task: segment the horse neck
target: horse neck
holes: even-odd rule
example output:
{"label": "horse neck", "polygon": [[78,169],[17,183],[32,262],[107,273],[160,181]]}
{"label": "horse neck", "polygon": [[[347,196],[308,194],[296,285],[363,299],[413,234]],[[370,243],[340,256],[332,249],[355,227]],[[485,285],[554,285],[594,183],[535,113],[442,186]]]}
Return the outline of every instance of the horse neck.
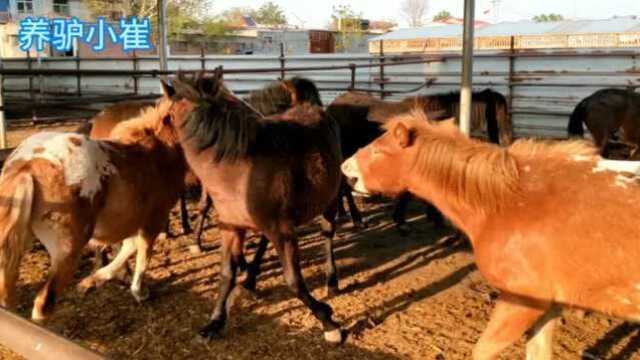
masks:
{"label": "horse neck", "polygon": [[408,185],[411,193],[430,201],[460,228],[471,237],[488,217],[503,210],[517,196],[518,172],[516,161],[506,150],[474,140],[458,136],[448,139],[424,139],[416,155],[411,173],[418,175],[412,177]]}

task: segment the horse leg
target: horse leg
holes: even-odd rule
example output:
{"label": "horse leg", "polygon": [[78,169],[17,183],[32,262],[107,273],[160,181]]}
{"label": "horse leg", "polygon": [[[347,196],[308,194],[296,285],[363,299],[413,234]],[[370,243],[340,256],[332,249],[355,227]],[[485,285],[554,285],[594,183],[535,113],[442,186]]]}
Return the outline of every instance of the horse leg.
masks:
{"label": "horse leg", "polygon": [[434,205],[429,202],[425,202],[425,213],[428,219],[432,221],[435,228],[438,229],[443,228],[445,225],[445,220],[443,215]]}
{"label": "horse leg", "polygon": [[202,254],[202,246],[201,242],[202,236],[208,213],[213,203],[211,199],[203,188],[201,198],[199,202],[199,221],[198,228],[194,242],[189,247],[190,252],[194,255]]}
{"label": "horse leg", "polygon": [[299,263],[299,250],[297,240],[294,229],[292,228],[286,233],[277,233],[269,236],[280,258],[283,268],[283,273],[287,284],[296,296],[299,299],[310,309],[315,317],[321,322],[323,327],[325,340],[332,343],[338,343],[342,342],[342,333],[339,324],[332,320],[333,309],[327,304],[316,300],[309,292],[303,279]]}
{"label": "horse leg", "polygon": [[260,273],[260,267],[263,257],[266,252],[268,245],[268,238],[264,235],[262,235],[252,261],[247,267],[247,276],[243,284],[246,289],[252,292],[256,291],[257,278]]}
{"label": "horse leg", "polygon": [[323,214],[321,225],[322,230],[322,234],[325,238],[326,268],[326,287],[328,296],[333,296],[338,294],[339,290],[338,279],[334,255],[333,240],[336,230],[337,199],[327,209]]}
{"label": "horse leg", "polygon": [[221,264],[219,286],[219,294],[209,323],[199,331],[200,336],[207,339],[219,338],[226,322],[227,315],[227,301],[236,283],[236,273],[238,265],[233,255],[233,250],[234,242],[238,241],[242,243],[244,239],[244,231],[236,230],[227,230],[221,230],[222,234],[221,255]]}
{"label": "horse leg", "polygon": [[37,236],[46,248],[50,256],[51,262],[48,279],[45,284],[38,293],[34,302],[31,317],[34,322],[43,323],[51,313],[57,300],[62,292],[71,281],[82,253],[82,249],[87,242],[92,229],[88,233],[86,241],[73,236],[73,231],[67,231],[68,229],[60,230],[42,227],[38,228],[35,232]]}
{"label": "horse leg", "polygon": [[409,202],[411,199],[411,194],[407,192],[400,194],[396,200],[393,211],[392,218],[398,230],[402,236],[407,236],[410,232],[410,227],[406,223],[406,213]]}
{"label": "horse leg", "polygon": [[531,337],[527,343],[526,350],[526,356],[527,360],[532,360],[536,359],[544,360],[548,360],[552,359],[552,341],[554,329],[560,312],[553,309],[550,310],[538,321],[533,329]]}
{"label": "horse leg", "polygon": [[189,219],[189,215],[186,202],[187,202],[186,197],[186,193],[184,190],[181,194],[180,199],[180,207],[181,219],[183,231],[184,234],[189,234],[193,231],[190,225]]}
{"label": "horse leg", "polygon": [[149,292],[147,288],[142,286],[142,282],[145,271],[146,271],[151,253],[150,251],[157,235],[157,231],[142,231],[140,236],[136,237],[134,241],[136,250],[136,260],[135,269],[130,288],[131,293],[138,303],[140,303],[149,298]]}
{"label": "horse leg", "polygon": [[101,268],[91,275],[83,279],[78,285],[78,289],[82,294],[93,288],[102,285],[103,283],[116,277],[119,271],[127,265],[127,261],[136,251],[136,243],[135,243],[137,236],[133,236],[124,240],[120,249],[115,258],[106,266]]}
{"label": "horse leg", "polygon": [[489,322],[480,339],[473,349],[473,360],[487,360],[495,358],[501,351],[515,342],[545,314],[550,308],[551,304],[538,304],[535,306],[520,299],[515,296],[501,294],[497,301]]}
{"label": "horse leg", "polygon": [[343,198],[347,196],[345,191],[344,194],[341,188],[338,203],[338,216],[339,218],[343,218],[347,216],[347,213],[344,205]]}
{"label": "horse leg", "polygon": [[[354,228],[358,229],[362,229],[366,228],[366,224],[364,222],[361,214],[354,200],[353,195],[351,189],[344,179],[341,191],[344,195],[346,197],[350,213]],[[338,204],[343,206],[342,200],[340,200]]]}

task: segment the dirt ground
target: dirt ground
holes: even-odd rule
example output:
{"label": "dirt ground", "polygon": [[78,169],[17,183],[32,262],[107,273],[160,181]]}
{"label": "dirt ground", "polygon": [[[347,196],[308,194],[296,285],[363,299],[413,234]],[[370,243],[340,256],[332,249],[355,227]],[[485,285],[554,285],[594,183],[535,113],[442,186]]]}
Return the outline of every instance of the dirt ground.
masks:
{"label": "dirt ground", "polygon": [[[189,235],[157,241],[146,280],[153,296],[140,306],[129,293],[127,284],[114,281],[82,297],[72,286],[61,298],[48,328],[113,359],[447,359],[469,359],[473,345],[478,339],[488,320],[496,294],[477,271],[470,250],[465,241],[451,237],[452,229],[435,230],[421,214],[421,207],[414,204],[411,215],[412,234],[401,236],[391,223],[388,203],[367,204],[368,229],[356,232],[349,223],[343,224],[334,241],[342,294],[327,300],[324,294],[324,249],[318,226],[314,224],[301,229],[302,266],[307,283],[316,297],[328,301],[349,335],[344,345],[328,346],[323,340],[320,325],[303,305],[288,292],[281,275],[281,269],[273,248],[267,253],[259,281],[257,298],[244,297],[238,301],[228,322],[224,339],[205,343],[196,338],[197,330],[207,322],[217,290],[218,269],[217,228],[211,225],[203,236],[208,251],[196,257],[187,250]],[[572,312],[566,312],[553,344],[556,359],[640,359],[640,328],[597,314],[588,314],[583,318]],[[23,259],[19,284],[19,314],[28,318],[36,291],[44,284],[49,256],[38,246]],[[501,359],[524,359],[524,340],[502,353]],[[12,147],[35,130],[28,129],[9,132],[9,141]],[[89,258],[83,260],[74,285],[93,269]],[[0,359],[21,359],[0,345]],[[172,215],[172,226],[176,234],[180,232],[178,214],[175,210]],[[73,125],[45,129],[65,131],[72,129]],[[247,246],[248,259],[252,257],[253,247]]]}
{"label": "dirt ground", "polygon": [[[335,311],[335,316],[349,333],[346,343],[340,346],[329,346],[324,342],[319,324],[286,289],[277,257],[271,248],[266,256],[258,287],[258,298],[244,297],[237,302],[227,327],[224,339],[203,343],[196,336],[197,330],[206,323],[216,296],[219,258],[217,250],[218,230],[212,226],[206,230],[205,244],[210,250],[196,257],[187,250],[188,236],[158,240],[147,277],[152,298],[140,306],[129,293],[126,284],[111,282],[83,297],[73,288],[63,295],[48,328],[114,359],[470,359],[471,350],[488,320],[495,294],[477,271],[466,241],[450,237],[452,230],[435,230],[421,214],[419,206],[413,208],[411,222],[413,233],[402,237],[390,223],[389,208],[387,204],[370,204],[367,208],[368,229],[355,232],[348,222],[341,227],[335,242],[342,293],[333,299],[324,299],[323,245],[317,224],[301,229],[302,264],[307,283],[315,296],[328,301]],[[640,332],[633,326],[596,314],[588,314],[583,319],[568,311],[553,343],[556,359],[640,359]],[[43,249],[29,252],[21,268],[19,289],[20,315],[28,317],[36,290],[43,284],[48,258]],[[502,354],[502,359],[524,359],[524,340]],[[77,280],[91,271],[90,259],[84,259]],[[1,359],[20,359],[8,350],[0,348]],[[174,211],[171,225],[178,232],[178,216]],[[249,247],[247,254],[251,257],[254,249]]]}

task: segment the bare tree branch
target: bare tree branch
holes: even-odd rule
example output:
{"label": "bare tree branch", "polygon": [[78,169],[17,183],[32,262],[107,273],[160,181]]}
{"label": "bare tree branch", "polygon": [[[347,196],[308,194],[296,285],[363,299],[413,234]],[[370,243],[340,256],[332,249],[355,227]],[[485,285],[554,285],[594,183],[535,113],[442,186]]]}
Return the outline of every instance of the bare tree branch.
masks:
{"label": "bare tree branch", "polygon": [[428,0],[404,0],[401,6],[401,14],[406,18],[409,23],[409,27],[419,27],[423,25],[424,21],[428,8]]}

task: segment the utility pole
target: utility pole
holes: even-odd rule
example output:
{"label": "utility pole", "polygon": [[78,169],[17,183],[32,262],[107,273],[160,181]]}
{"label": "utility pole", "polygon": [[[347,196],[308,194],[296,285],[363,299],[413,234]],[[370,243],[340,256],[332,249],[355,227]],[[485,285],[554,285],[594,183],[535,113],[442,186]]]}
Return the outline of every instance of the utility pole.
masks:
{"label": "utility pole", "polygon": [[[167,38],[167,20],[166,16],[167,4],[167,0],[158,0],[157,4],[158,6],[158,44],[159,66],[161,71],[168,71],[168,56],[169,52]],[[166,77],[163,74],[162,78]]]}

